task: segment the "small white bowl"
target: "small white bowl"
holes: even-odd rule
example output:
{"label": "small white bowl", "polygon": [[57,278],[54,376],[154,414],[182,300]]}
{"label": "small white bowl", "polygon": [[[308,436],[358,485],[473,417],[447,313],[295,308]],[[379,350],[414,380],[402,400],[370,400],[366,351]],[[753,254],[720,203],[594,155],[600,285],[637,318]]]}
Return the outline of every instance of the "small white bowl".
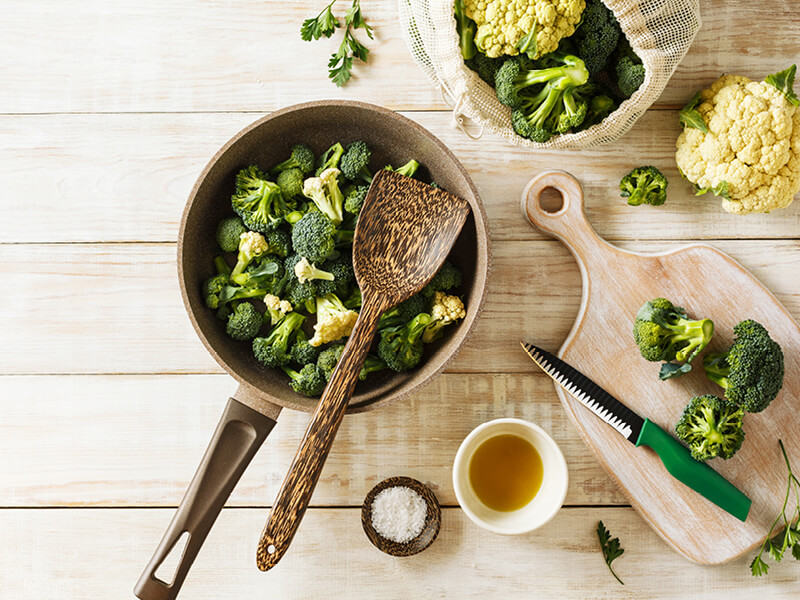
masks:
{"label": "small white bowl", "polygon": [[[457,499],[461,507],[470,519],[482,528],[496,533],[509,535],[525,533],[540,527],[552,519],[561,507],[565,499],[568,485],[568,469],[563,455],[555,441],[539,426],[524,420],[512,418],[503,418],[487,422],[474,429],[463,441],[456,455],[453,470],[453,483]],[[542,458],[543,478],[540,490],[528,504],[517,510],[505,512],[494,510],[482,503],[475,493],[469,479],[469,465],[475,450],[487,439],[502,434],[514,434],[530,442]]]}

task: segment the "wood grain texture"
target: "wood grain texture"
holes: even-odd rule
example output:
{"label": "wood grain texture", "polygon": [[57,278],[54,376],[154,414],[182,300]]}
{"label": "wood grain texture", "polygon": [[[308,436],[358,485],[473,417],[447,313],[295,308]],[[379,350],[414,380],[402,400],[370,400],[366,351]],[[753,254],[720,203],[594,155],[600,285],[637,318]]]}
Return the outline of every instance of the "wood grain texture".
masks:
{"label": "wood grain texture", "polygon": [[[692,374],[663,383],[657,379],[657,366],[637,357],[638,350],[632,338],[630,318],[646,300],[664,296],[697,318],[708,317],[716,324],[710,351],[721,351],[732,344],[734,324],[751,317],[763,324],[782,348],[786,358],[786,375],[783,389],[768,410],[745,417],[747,441],[731,461],[713,461],[713,467],[754,501],[745,523],[719,509],[667,474],[656,454],[640,449],[633,451],[627,441],[559,387],[558,394],[591,449],[618,480],[636,508],[671,546],[689,559],[704,564],[717,564],[733,559],[762,542],[781,503],[786,486],[786,472],[776,440],[783,439],[790,456],[800,455],[800,439],[795,434],[800,392],[800,327],[767,289],[735,261],[712,247],[696,245],[662,254],[646,255],[620,250],[598,237],[584,215],[581,186],[567,173],[546,173],[532,180],[527,190],[527,212],[534,224],[562,240],[576,258],[581,271],[583,291],[578,318],[558,354],[640,415],[671,431],[690,397],[707,393],[721,395],[723,391],[705,378],[699,359]],[[541,209],[540,193],[548,186],[562,191],[564,206],[558,213]],[[609,365],[625,365],[625,369],[609,369]]]}
{"label": "wood grain texture", "polygon": [[[370,49],[369,66],[355,65],[353,79],[339,90],[327,80],[327,62],[339,39],[304,43],[298,34],[302,20],[315,15],[321,7],[309,2],[265,2],[261,0],[238,0],[221,3],[186,0],[168,2],[121,0],[112,3],[48,0],[38,0],[10,5],[0,26],[0,66],[5,78],[0,93],[0,113],[192,111],[266,111],[305,100],[331,97],[370,100],[397,109],[446,110],[438,92],[413,61],[400,32],[395,1],[364,3],[364,15],[375,29],[376,41],[366,43]],[[718,0],[702,3],[703,28],[657,104],[680,108],[696,91],[736,65],[736,72],[759,79],[798,60],[794,39],[800,20],[793,3],[786,0],[770,3],[768,27],[743,26],[764,20],[762,3],[739,0]]]}
{"label": "wood grain texture", "polygon": [[[390,171],[382,170],[374,176],[360,213],[352,251],[355,276],[364,298],[358,318],[321,398],[264,527],[256,554],[256,564],[262,572],[274,568],[284,555],[299,527],[309,503],[357,382],[361,368],[375,336],[381,314],[422,290],[439,269],[450,252],[470,212],[470,206],[467,201],[430,185]],[[420,371],[424,375],[427,369],[421,364]]]}
{"label": "wood grain texture", "polygon": [[[93,114],[0,116],[0,188],[9,207],[0,223],[0,242],[175,242],[181,214],[195,180],[214,153],[237,132],[258,118],[258,114],[223,113],[219,114]],[[477,143],[451,127],[447,114],[431,112],[404,113],[438,137],[453,151],[472,177],[487,211],[494,241],[546,239],[520,217],[518,202],[523,186],[538,172],[566,165],[581,182],[587,194],[587,215],[605,239],[660,239],[794,238],[800,230],[800,202],[769,215],[736,216],[725,213],[713,196],[694,197],[692,186],[681,178],[674,161],[675,141],[680,131],[676,111],[648,111],[620,141],[602,148],[577,152],[532,152],[511,146],[500,138],[487,134]],[[619,195],[619,179],[641,163],[657,165],[671,182],[668,202],[662,207],[630,207]],[[29,200],[32,177],[37,181],[38,196],[47,200]]]}
{"label": "wood grain texture", "polygon": [[[235,390],[236,383],[227,375],[125,376],[0,376],[0,395],[3,418],[0,422],[0,455],[14,457],[0,462],[0,507],[69,507],[177,506],[208,444],[226,398]],[[548,377],[533,371],[528,374],[444,374],[405,400],[374,411],[345,417],[312,499],[312,506],[359,506],[368,490],[382,479],[403,473],[429,484],[443,505],[456,506],[451,476],[453,459],[463,438],[480,423],[505,416],[531,420],[546,429],[559,444],[570,467],[570,483],[566,503],[574,505],[616,505],[628,503],[616,485],[584,445],[563,410]],[[228,501],[229,506],[267,507],[273,502],[311,416],[285,409],[261,451],[257,454]]]}
{"label": "wood grain texture", "polygon": [[[221,373],[194,333],[182,305],[175,274],[175,246],[166,244],[137,244],[71,245],[0,245],[0,274],[15,282],[17,293],[6,300],[7,311],[0,313],[0,330],[6,343],[0,346],[0,374],[139,373]],[[555,350],[569,332],[580,303],[580,274],[573,258],[557,241],[495,243],[493,250],[493,270],[484,310],[463,350],[446,369],[450,372],[530,372],[534,367],[517,343],[524,334],[546,350]],[[800,292],[797,285],[797,261],[800,256],[800,242],[795,240],[775,241],[739,240],[718,242],[714,245],[732,255],[764,282],[793,315],[800,315]],[[624,247],[637,251],[669,250],[685,244],[673,242],[625,242]],[[47,360],[42,360],[42,340],[46,340]]]}
{"label": "wood grain texture", "polygon": [[[522,536],[491,535],[475,526],[459,509],[443,508],[441,530],[435,544],[415,557],[397,558],[383,554],[372,546],[361,529],[359,509],[311,509],[290,553],[274,571],[264,574],[252,565],[258,529],[264,519],[264,509],[225,509],[186,581],[182,597],[198,600],[229,598],[276,597],[291,600],[314,598],[384,598],[391,600],[422,598],[433,600],[503,598],[513,599],[648,600],[718,599],[735,600],[794,600],[797,589],[797,567],[792,560],[773,567],[767,579],[753,580],[745,558],[716,569],[694,565],[673,554],[630,508],[564,509],[544,528]],[[11,550],[0,554],[0,571],[19,575],[3,578],[4,594],[10,598],[52,598],[56,589],[58,598],[129,598],[143,556],[147,555],[171,516],[171,509],[126,509],[59,510],[0,510],[0,527]],[[622,586],[611,576],[599,550],[595,527],[600,518],[627,551],[613,566],[626,585]]]}

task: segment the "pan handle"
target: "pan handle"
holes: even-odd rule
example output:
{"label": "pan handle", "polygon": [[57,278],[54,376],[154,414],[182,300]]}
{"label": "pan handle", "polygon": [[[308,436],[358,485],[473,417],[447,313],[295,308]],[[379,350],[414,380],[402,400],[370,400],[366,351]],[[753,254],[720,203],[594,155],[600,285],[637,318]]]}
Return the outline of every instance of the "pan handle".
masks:
{"label": "pan handle", "polygon": [[[172,600],[176,597],[201,546],[229,496],[244,471],[276,423],[275,418],[281,409],[276,405],[268,416],[234,398],[230,398],[199,466],[182,500],[158,547],[134,588],[135,595],[142,600]],[[185,533],[189,537],[170,582],[163,581],[156,576],[156,572]],[[263,411],[265,407],[262,402],[259,408]]]}

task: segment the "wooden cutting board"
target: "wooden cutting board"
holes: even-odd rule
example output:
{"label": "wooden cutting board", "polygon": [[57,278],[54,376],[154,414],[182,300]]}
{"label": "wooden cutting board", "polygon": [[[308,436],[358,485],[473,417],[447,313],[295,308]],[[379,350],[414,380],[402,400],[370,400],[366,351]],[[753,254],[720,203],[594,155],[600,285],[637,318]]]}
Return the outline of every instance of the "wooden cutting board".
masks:
{"label": "wooden cutting board", "polygon": [[[716,333],[705,352],[723,351],[733,342],[733,326],[748,317],[760,322],[783,348],[786,372],[783,389],[764,412],[744,416],[745,441],[739,452],[729,460],[715,459],[708,462],[754,501],[744,524],[670,476],[652,449],[636,448],[556,384],[561,401],[589,448],[624,490],[634,508],[669,545],[688,559],[701,564],[720,564],[731,560],[761,544],[781,507],[787,484],[787,472],[777,441],[782,438],[791,461],[800,469],[800,327],[776,298],[748,271],[727,255],[708,245],[693,245],[662,254],[640,254],[615,248],[597,235],[584,215],[582,186],[565,172],[546,172],[531,180],[522,196],[522,210],[534,225],[561,240],[568,247],[579,265],[583,287],[581,304],[574,326],[557,355],[584,373],[643,417],[649,418],[671,434],[684,407],[693,396],[711,392],[721,396],[723,390],[705,378],[701,360],[696,358],[692,373],[663,383],[657,376],[660,364],[643,360],[633,339],[632,330],[637,309],[647,300],[661,296],[686,309],[690,317],[713,319]],[[553,208],[542,202],[542,191],[549,187],[561,191],[563,207]],[[537,331],[530,331],[530,341],[535,343]],[[636,211],[649,208],[631,208],[632,221]]]}

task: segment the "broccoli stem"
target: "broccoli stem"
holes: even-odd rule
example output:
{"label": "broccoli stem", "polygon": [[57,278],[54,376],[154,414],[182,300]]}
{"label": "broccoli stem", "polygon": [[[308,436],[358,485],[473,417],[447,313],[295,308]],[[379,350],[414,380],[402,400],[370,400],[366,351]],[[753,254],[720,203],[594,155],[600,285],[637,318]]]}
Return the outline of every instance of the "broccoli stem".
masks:
{"label": "broccoli stem", "polygon": [[707,376],[710,380],[726,390],[729,388],[729,379],[731,368],[727,361],[727,353],[712,354],[707,357],[704,366]]}
{"label": "broccoli stem", "polygon": [[231,270],[227,263],[222,255],[219,255],[214,258],[214,264],[216,268],[218,274],[223,275],[229,276],[231,274]]}

